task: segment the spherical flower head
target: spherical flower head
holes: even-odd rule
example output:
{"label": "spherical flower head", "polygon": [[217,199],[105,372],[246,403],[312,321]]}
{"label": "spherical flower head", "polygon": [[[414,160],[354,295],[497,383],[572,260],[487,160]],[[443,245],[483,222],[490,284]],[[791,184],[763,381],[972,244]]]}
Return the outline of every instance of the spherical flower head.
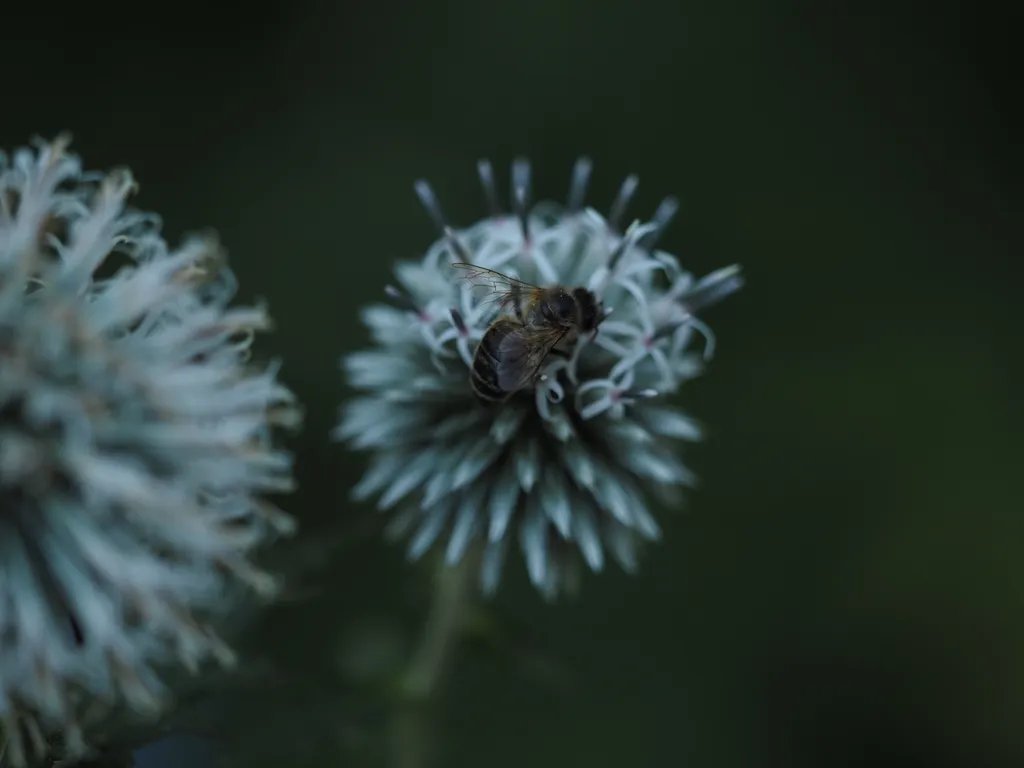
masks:
{"label": "spherical flower head", "polygon": [[291,459],[270,444],[272,426],[297,423],[292,395],[275,381],[276,369],[252,370],[247,360],[252,335],[269,324],[263,308],[229,308],[235,285],[214,239],[200,236],[171,251],[160,236],[158,218],[124,208],[133,183],[126,170],[105,176],[85,174],[62,140],[0,157],[0,724],[8,758],[19,764],[51,734],[60,736],[73,753],[82,749],[79,714],[100,704],[140,713],[156,711],[165,698],[159,670],[178,664],[194,670],[207,657],[230,663],[231,652],[208,625],[244,585],[268,594],[275,584],[250,561],[251,549],[291,526],[290,519],[263,500],[263,494],[291,489]]}
{"label": "spherical flower head", "polygon": [[[361,393],[344,408],[336,436],[373,453],[368,471],[353,492],[357,500],[375,496],[380,510],[398,510],[389,528],[394,535],[410,535],[409,556],[417,558],[442,541],[448,562],[458,562],[475,540],[483,547],[482,586],[487,593],[495,591],[509,542],[517,537],[533,584],[549,599],[575,578],[579,557],[596,572],[603,567],[607,552],[630,572],[636,569],[638,544],[659,538],[661,531],[649,506],[651,499],[677,500],[677,490],[695,479],[678,457],[678,442],[700,439],[699,426],[666,401],[682,383],[697,375],[713,351],[713,336],[694,313],[740,288],[739,267],[729,267],[697,280],[682,269],[675,257],[654,248],[657,239],[677,208],[674,200],[665,200],[648,223],[634,223],[623,232],[618,227],[638,180],[627,178],[607,219],[582,204],[591,166],[585,158],[574,167],[568,205],[530,204],[530,169],[522,159],[512,165],[512,214],[500,211],[491,165],[482,161],[477,169],[493,213],[468,229],[451,230],[427,184],[419,182],[416,190],[443,234],[420,261],[397,266],[399,287],[387,287],[393,304],[368,306],[362,313],[376,347],[347,356],[343,363],[350,385]],[[586,287],[600,302],[599,324],[561,355],[548,355],[532,385],[495,404],[481,404],[469,381],[477,346],[497,317],[508,315],[492,291],[500,281],[466,279],[467,271],[451,264],[465,262],[539,286]],[[705,337],[703,353],[689,351],[695,334]]]}

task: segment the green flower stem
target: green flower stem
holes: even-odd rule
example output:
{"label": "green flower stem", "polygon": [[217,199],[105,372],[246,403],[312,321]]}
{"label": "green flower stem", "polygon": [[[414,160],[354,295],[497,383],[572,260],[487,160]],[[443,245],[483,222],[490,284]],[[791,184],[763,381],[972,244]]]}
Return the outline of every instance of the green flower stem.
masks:
{"label": "green flower stem", "polygon": [[474,549],[466,553],[456,565],[450,566],[443,562],[435,574],[432,600],[421,638],[401,679],[399,687],[399,700],[393,721],[394,768],[424,768],[430,764],[430,706],[436,699],[442,679],[449,668],[475,599],[480,563],[480,552]]}

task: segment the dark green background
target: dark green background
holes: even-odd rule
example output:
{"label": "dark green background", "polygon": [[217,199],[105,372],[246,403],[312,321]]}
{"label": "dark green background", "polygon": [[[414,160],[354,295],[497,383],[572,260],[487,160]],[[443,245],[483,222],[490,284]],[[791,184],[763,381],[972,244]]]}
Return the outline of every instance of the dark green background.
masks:
{"label": "dark green background", "polygon": [[[285,357],[283,376],[308,406],[306,431],[297,442],[301,491],[287,505],[313,533],[339,522],[358,529],[372,512],[345,498],[365,461],[327,440],[342,396],[337,358],[367,342],[356,308],[379,297],[393,260],[421,254],[435,235],[411,190],[414,178],[428,177],[453,220],[467,225],[484,212],[473,163],[485,155],[503,168],[519,152],[533,159],[538,197],[564,196],[572,161],[583,152],[596,161],[592,204],[605,208],[627,172],[642,179],[634,215],[649,215],[665,193],[681,197],[681,214],[662,243],[697,274],[740,261],[749,279],[744,291],[709,314],[721,350],[708,375],[684,389],[682,403],[709,426],[709,440],[688,454],[704,481],[684,515],[665,516],[666,543],[650,551],[638,579],[612,572],[586,580],[580,600],[550,607],[526,585],[521,560],[512,560],[496,608],[521,661],[567,666],[572,683],[558,691],[481,651],[461,652],[439,721],[440,764],[451,766],[975,766],[1024,764],[1024,578],[1019,433],[1020,150],[1010,47],[1022,13],[907,3],[610,2],[363,2],[295,2],[237,11],[184,2],[14,12],[5,22],[5,81],[0,132],[6,149],[69,128],[89,168],[131,165],[141,184],[137,205],[163,213],[169,235],[214,225],[227,243],[246,298],[266,297],[280,325],[263,351]],[[425,574],[372,537],[352,542],[313,580],[321,592],[276,614],[266,638],[299,682],[252,718],[247,764],[372,764],[348,749],[376,739],[385,703],[324,705],[339,684],[358,702],[368,698],[335,678],[352,637],[391,638],[394,623],[415,628],[427,589]],[[311,694],[303,680],[319,680],[328,693]]]}

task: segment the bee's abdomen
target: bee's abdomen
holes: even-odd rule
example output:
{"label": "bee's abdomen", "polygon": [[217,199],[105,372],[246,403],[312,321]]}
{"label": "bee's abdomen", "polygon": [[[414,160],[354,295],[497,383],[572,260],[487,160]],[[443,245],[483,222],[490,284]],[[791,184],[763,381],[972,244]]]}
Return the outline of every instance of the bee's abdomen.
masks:
{"label": "bee's abdomen", "polygon": [[508,393],[499,388],[497,370],[499,362],[500,345],[509,332],[516,326],[514,322],[507,320],[498,320],[484,334],[475,353],[471,370],[470,382],[473,390],[479,399],[487,403],[502,401]]}

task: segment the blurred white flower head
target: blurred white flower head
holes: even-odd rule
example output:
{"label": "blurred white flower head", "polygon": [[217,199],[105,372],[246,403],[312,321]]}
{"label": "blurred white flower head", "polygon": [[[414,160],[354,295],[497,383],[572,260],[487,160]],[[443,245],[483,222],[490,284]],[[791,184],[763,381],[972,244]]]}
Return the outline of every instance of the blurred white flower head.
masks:
{"label": "blurred white flower head", "polygon": [[[695,478],[678,457],[679,441],[699,440],[699,426],[668,401],[682,383],[699,374],[713,351],[713,335],[694,314],[737,290],[743,282],[737,265],[697,279],[682,269],[674,256],[656,249],[657,239],[676,211],[676,202],[668,198],[648,222],[619,227],[638,180],[626,178],[607,218],[582,205],[592,166],[585,158],[574,166],[567,205],[530,202],[530,166],[521,159],[512,164],[512,213],[500,209],[493,170],[485,160],[477,166],[492,215],[465,229],[451,230],[429,186],[419,181],[416,190],[442,234],[421,261],[397,265],[398,286],[386,288],[393,304],[369,306],[361,313],[376,346],[347,356],[342,363],[349,382],[360,394],[345,406],[335,436],[372,453],[370,467],[353,492],[357,499],[376,497],[380,510],[397,510],[390,527],[393,535],[409,536],[409,556],[417,558],[442,541],[449,562],[458,562],[475,540],[483,546],[482,584],[486,592],[495,591],[510,540],[518,539],[531,580],[546,597],[553,597],[574,578],[579,557],[598,572],[609,553],[625,570],[634,571],[639,542],[659,539],[660,529],[648,504],[652,498],[674,503],[679,487],[693,484]],[[497,315],[500,305],[478,291],[453,262],[468,262],[540,286],[586,287],[602,302],[605,316],[594,333],[582,334],[568,356],[549,356],[534,386],[488,408],[476,400],[469,382],[475,348]],[[703,336],[703,345],[693,352],[694,336]]]}
{"label": "blurred white flower head", "polygon": [[294,426],[299,416],[291,394],[276,381],[276,367],[253,371],[247,360],[252,334],[269,326],[265,310],[257,307],[229,308],[235,287],[217,243],[210,237],[193,238],[172,251],[159,234],[159,218],[124,208],[134,184],[128,171],[88,175],[62,140],[0,156],[0,727],[7,759],[20,763],[52,733],[60,735],[72,753],[81,752],[80,713],[101,703],[142,713],[158,710],[165,697],[158,670],[179,664],[194,670],[207,657],[230,663],[232,654],[208,625],[242,583],[269,594],[275,583],[249,560],[252,548],[291,526],[291,519],[261,499],[263,494],[291,490],[291,458],[270,444],[274,425]]}

